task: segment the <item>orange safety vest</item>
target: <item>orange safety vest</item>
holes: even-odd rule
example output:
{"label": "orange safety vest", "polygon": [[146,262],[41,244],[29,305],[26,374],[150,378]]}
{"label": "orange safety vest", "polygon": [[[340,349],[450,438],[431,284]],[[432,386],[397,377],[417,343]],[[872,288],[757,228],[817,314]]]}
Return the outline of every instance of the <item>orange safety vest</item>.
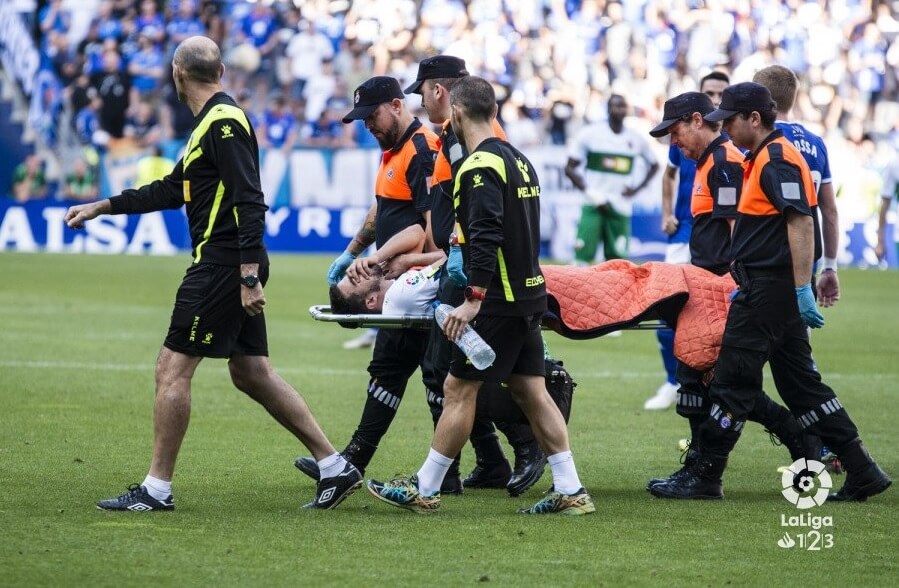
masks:
{"label": "orange safety vest", "polygon": [[691,201],[691,210],[693,218],[703,214],[712,213],[715,208],[715,197],[728,199],[724,201],[719,201],[719,205],[726,206],[735,206],[739,198],[739,194],[734,194],[733,201],[729,200],[727,195],[720,194],[713,196],[709,183],[709,174],[715,165],[727,161],[741,166],[744,159],[743,153],[729,140],[717,146],[705,159],[698,168],[695,176]]}
{"label": "orange safety vest", "polygon": [[744,177],[743,190],[738,205],[738,213],[753,216],[767,216],[780,214],[764,193],[761,186],[761,174],[766,165],[771,161],[771,154],[770,149],[775,146],[781,146],[782,159],[792,164],[800,170],[802,182],[801,188],[806,197],[809,207],[817,207],[817,196],[813,180],[807,163],[797,149],[785,137],[781,136],[763,145],[755,157],[744,164]]}

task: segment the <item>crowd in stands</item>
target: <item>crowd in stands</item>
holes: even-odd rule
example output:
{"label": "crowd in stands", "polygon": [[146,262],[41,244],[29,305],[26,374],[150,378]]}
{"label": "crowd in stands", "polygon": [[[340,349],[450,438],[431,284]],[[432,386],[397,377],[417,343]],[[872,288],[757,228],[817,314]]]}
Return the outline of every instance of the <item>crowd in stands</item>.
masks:
{"label": "crowd in stands", "polygon": [[[827,138],[858,152],[865,141],[878,140],[877,145],[899,144],[899,42],[898,2],[880,0],[446,0],[47,0],[33,21],[39,43],[62,86],[60,103],[71,111],[74,130],[84,143],[103,149],[125,142],[147,148],[163,140],[186,138],[193,120],[188,110],[177,102],[169,70],[174,46],[188,35],[205,34],[221,45],[228,68],[226,86],[249,111],[264,148],[377,146],[360,121],[348,127],[340,123],[356,86],[372,75],[394,75],[404,84],[414,78],[419,59],[438,52],[463,56],[470,71],[494,82],[500,102],[500,117],[511,140],[520,146],[565,143],[578,125],[605,116],[605,101],[612,92],[628,96],[635,117],[649,125],[659,121],[664,98],[696,87],[697,79],[715,67],[729,72],[734,81],[748,80],[757,69],[777,61],[798,73],[803,90],[793,115]],[[418,107],[416,96],[408,104]]]}

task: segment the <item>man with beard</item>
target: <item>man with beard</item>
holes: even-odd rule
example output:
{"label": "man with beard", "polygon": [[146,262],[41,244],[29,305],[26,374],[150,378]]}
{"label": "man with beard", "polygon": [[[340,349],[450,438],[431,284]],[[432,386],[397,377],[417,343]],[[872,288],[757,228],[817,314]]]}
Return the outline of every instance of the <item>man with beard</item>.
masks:
{"label": "man with beard", "polygon": [[[358,256],[374,243],[380,249],[395,235],[416,224],[424,230],[428,223],[429,187],[437,146],[437,136],[421,124],[406,107],[402,90],[397,79],[385,76],[376,76],[362,83],[354,92],[354,109],[342,119],[345,124],[361,119],[384,150],[375,185],[376,202],[372,204],[363,224],[344,252],[330,265],[327,278],[330,285],[337,284]],[[429,333],[413,329],[385,329],[378,332],[368,370],[370,375],[367,398],[359,424],[342,455],[362,471],[367,467],[380,441],[392,422],[411,376],[418,367],[425,373],[429,368],[423,364]],[[314,477],[317,473],[315,461],[301,457],[294,463],[301,471]]]}
{"label": "man with beard", "polygon": [[[443,127],[440,133],[440,152],[437,157],[431,189],[430,221],[431,235],[436,246],[446,252],[448,260],[440,277],[439,301],[455,307],[464,302],[463,290],[467,284],[460,246],[451,244],[456,219],[453,207],[453,182],[469,151],[458,139],[451,124],[450,92],[455,84],[469,74],[462,58],[446,55],[436,55],[420,62],[416,81],[406,88],[404,92],[419,94],[430,121]],[[475,452],[476,466],[463,481],[464,488],[506,488],[512,496],[520,495],[538,481],[545,469],[546,460],[529,425],[525,422],[494,422],[478,417],[473,425],[471,443]],[[433,326],[428,351],[433,370],[425,380],[429,404],[436,423],[443,407],[443,384],[448,373],[453,346],[438,326]],[[515,457],[514,471],[504,455],[493,425],[505,435],[513,449]],[[495,383],[486,383],[491,393],[510,405],[514,404],[508,394]],[[497,137],[506,141],[506,134],[494,118],[491,124]],[[547,360],[547,372],[551,374],[565,369],[557,362]],[[445,479],[453,479],[459,464],[454,462]]]}
{"label": "man with beard", "polygon": [[465,272],[469,278],[464,303],[449,313],[443,325],[447,338],[455,342],[469,323],[497,353],[493,364],[481,371],[472,365],[458,347],[454,347],[448,376],[444,386],[444,405],[427,459],[416,475],[396,478],[386,483],[369,480],[367,487],[372,494],[389,504],[423,514],[438,511],[444,478],[472,430],[478,392],[484,381],[509,382],[509,391],[531,423],[553,471],[554,488],[541,501],[520,513],[579,515],[595,512],[594,502],[580,482],[569,447],[565,420],[545,388],[545,367],[540,322],[546,307],[545,281],[538,265],[539,246],[540,186],[533,165],[513,147],[497,138],[493,126],[497,108],[493,87],[484,79],[465,75],[450,90],[453,129],[470,154],[456,176],[454,200]]}

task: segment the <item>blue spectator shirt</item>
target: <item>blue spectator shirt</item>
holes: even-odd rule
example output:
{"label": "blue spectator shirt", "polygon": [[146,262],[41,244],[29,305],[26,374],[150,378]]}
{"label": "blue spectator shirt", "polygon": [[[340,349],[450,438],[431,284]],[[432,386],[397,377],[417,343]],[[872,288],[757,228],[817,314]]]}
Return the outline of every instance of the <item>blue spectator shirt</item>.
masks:
{"label": "blue spectator shirt", "polygon": [[266,44],[275,32],[277,27],[274,18],[270,15],[258,15],[251,12],[243,20],[241,24],[241,30],[254,47],[259,48]]}
{"label": "blue spectator shirt", "polygon": [[288,136],[294,127],[296,123],[294,116],[289,113],[281,114],[268,110],[264,114],[265,135],[269,145],[273,148],[281,148],[285,143]]}
{"label": "blue spectator shirt", "polygon": [[138,34],[146,34],[155,40],[155,39],[159,32],[165,32],[165,23],[161,15],[158,14],[151,17],[138,16],[135,20],[135,29]]}
{"label": "blue spectator shirt", "polygon": [[311,138],[339,138],[341,135],[343,126],[340,121],[334,120],[330,120],[323,125],[318,122],[320,121],[310,121],[308,124],[308,136]]}
{"label": "blue spectator shirt", "polygon": [[[143,68],[152,68],[159,67],[164,65],[164,58],[161,51],[154,46],[146,51],[138,51],[131,56],[129,63],[133,63]],[[136,75],[132,77],[132,84],[140,93],[150,92],[156,90],[160,84],[161,78],[156,78],[144,75]]]}
{"label": "blue spectator shirt", "polygon": [[687,158],[679,148],[672,145],[669,149],[668,166],[678,168],[678,186],[674,209],[674,215],[678,222],[678,227],[675,233],[668,237],[669,243],[689,243],[693,220],[691,206],[691,198],[697,165],[695,161]]}
{"label": "blue spectator shirt", "polygon": [[100,129],[98,114],[90,108],[85,107],[76,115],[75,124],[75,128],[78,136],[82,143],[87,144],[92,144],[93,140],[93,136],[96,131]]}
{"label": "blue spectator shirt", "polygon": [[176,16],[170,21],[166,27],[166,32],[170,38],[180,35],[184,38],[196,35],[203,35],[206,31],[205,24],[197,17],[184,18]]}
{"label": "blue spectator shirt", "polygon": [[97,29],[97,37],[102,41],[110,38],[118,40],[123,35],[123,28],[121,24],[118,20],[111,18],[100,20],[95,20],[94,25]]}

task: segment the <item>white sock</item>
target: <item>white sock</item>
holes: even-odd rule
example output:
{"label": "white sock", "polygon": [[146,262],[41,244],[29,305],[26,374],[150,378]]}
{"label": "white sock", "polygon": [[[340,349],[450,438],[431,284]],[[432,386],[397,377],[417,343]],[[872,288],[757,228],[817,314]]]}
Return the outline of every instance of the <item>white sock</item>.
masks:
{"label": "white sock", "polygon": [[453,458],[444,456],[431,447],[427,458],[417,474],[419,491],[422,496],[432,496],[439,493],[443,480],[450,466],[454,462]]}
{"label": "white sock", "polygon": [[552,471],[554,487],[555,491],[568,495],[576,493],[582,486],[574,464],[572,451],[567,451],[548,456],[547,459]]}
{"label": "white sock", "polygon": [[163,501],[169,498],[172,494],[172,485],[171,481],[166,481],[153,477],[148,474],[142,484],[146,488],[149,495],[157,500]]}
{"label": "white sock", "polygon": [[318,463],[320,473],[319,480],[339,475],[343,471],[347,464],[347,460],[338,452],[336,452],[316,462]]}

